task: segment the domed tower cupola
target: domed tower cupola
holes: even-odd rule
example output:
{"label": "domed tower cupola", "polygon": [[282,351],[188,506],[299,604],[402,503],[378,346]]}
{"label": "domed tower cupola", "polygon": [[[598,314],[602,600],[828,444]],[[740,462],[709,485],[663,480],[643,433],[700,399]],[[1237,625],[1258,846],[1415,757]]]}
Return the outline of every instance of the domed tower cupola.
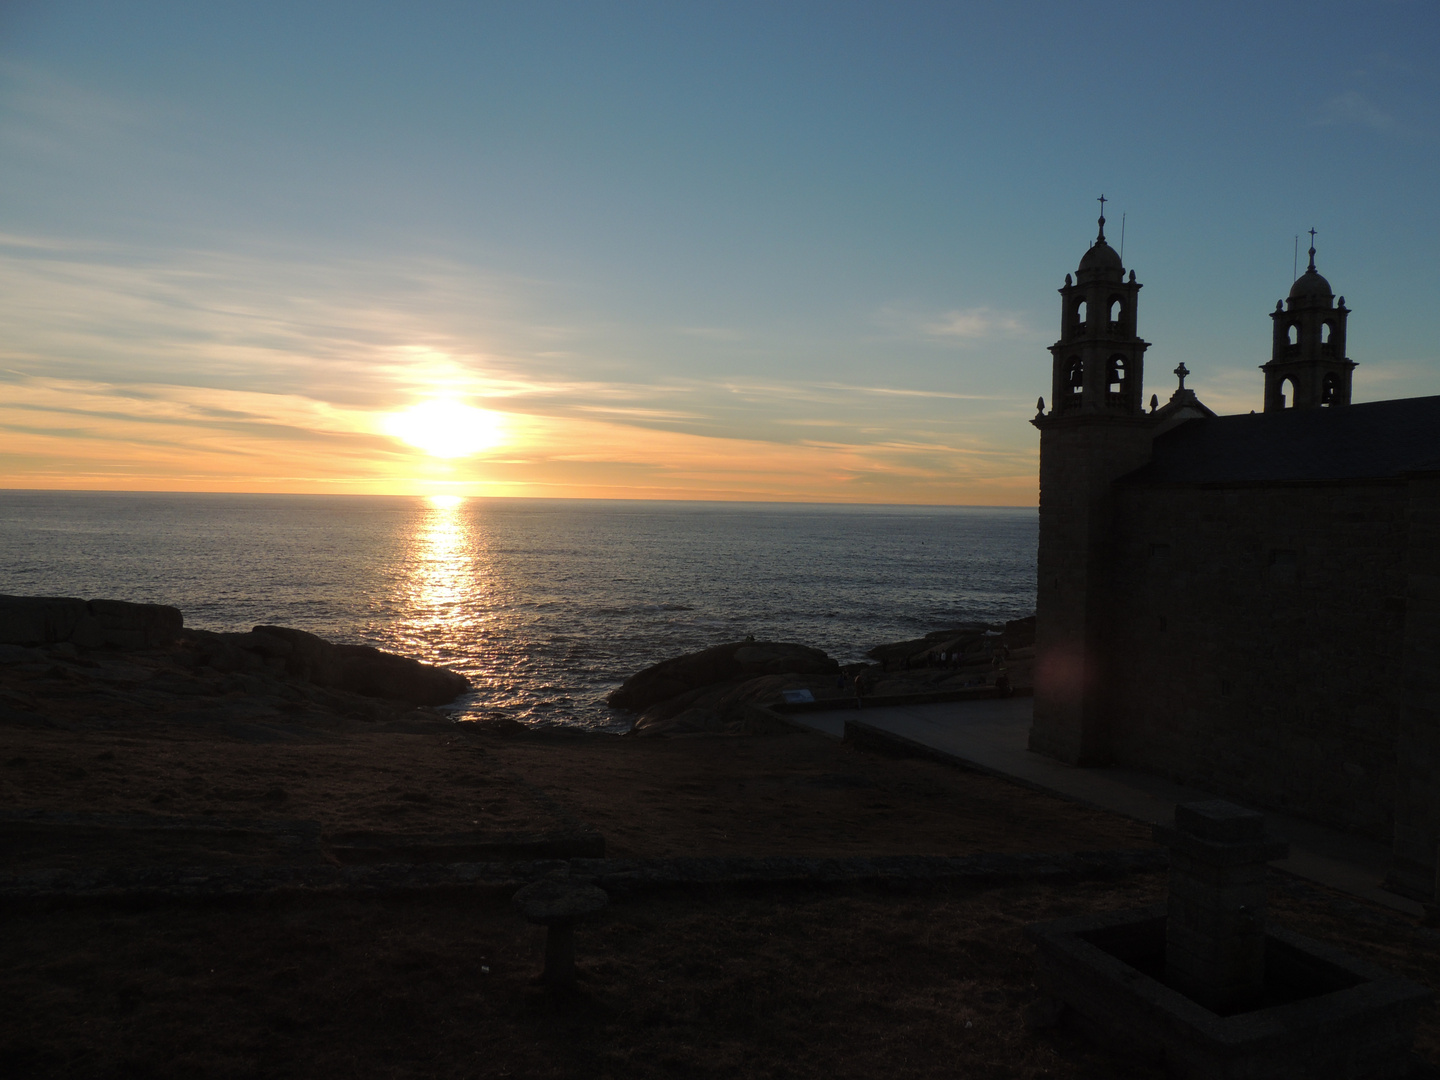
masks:
{"label": "domed tower cupola", "polygon": [[1347,308],[1342,296],[1337,303],[1328,281],[1315,268],[1314,232],[1312,228],[1308,270],[1293,283],[1287,301],[1278,302],[1271,317],[1274,322],[1272,360],[1260,368],[1265,374],[1264,411],[1346,405],[1351,401],[1352,371],[1357,365],[1345,356]]}
{"label": "domed tower cupola", "polygon": [[1061,338],[1049,348],[1053,355],[1052,417],[1104,414],[1142,416],[1143,355],[1149,345],[1137,336],[1137,300],[1140,287],[1132,270],[1127,281],[1120,256],[1105,240],[1102,196],[1098,236],[1081,259],[1074,280],[1067,273],[1064,286],[1059,291],[1062,297]]}

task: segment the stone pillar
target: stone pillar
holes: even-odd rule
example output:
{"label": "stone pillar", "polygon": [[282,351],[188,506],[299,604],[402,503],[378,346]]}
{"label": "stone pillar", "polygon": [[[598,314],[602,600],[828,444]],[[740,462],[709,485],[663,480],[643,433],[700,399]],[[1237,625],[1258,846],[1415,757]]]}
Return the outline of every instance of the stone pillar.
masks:
{"label": "stone pillar", "polygon": [[1170,846],[1169,898],[1166,925],[1166,979],[1168,985],[1216,1013],[1227,1014],[1253,1007],[1263,994],[1265,970],[1266,863],[1287,856],[1289,844],[1266,836],[1263,815],[1221,800],[1177,805],[1174,830],[1157,828],[1157,837]]}

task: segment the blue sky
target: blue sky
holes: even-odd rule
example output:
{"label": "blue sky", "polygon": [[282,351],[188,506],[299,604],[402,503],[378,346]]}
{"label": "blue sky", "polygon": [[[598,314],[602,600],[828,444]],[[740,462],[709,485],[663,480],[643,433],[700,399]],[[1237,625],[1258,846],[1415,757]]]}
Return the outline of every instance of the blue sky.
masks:
{"label": "blue sky", "polygon": [[[1290,287],[1294,235],[1315,226],[1320,268],[1348,301],[1357,400],[1440,393],[1431,264],[1439,243],[1440,7],[1432,3],[1311,4],[240,4],[60,3],[0,5],[0,468],[0,486],[452,491],[477,493],[1021,504],[1035,500],[1034,398],[1047,392],[1060,285],[1094,235],[1097,194],[1108,195],[1109,234],[1141,281],[1140,331],[1150,341],[1145,392],[1167,396],[1183,359],[1202,398],[1222,412],[1258,409],[1272,306]],[[470,456],[440,458],[394,438],[385,417],[437,396],[494,414],[504,435]]]}

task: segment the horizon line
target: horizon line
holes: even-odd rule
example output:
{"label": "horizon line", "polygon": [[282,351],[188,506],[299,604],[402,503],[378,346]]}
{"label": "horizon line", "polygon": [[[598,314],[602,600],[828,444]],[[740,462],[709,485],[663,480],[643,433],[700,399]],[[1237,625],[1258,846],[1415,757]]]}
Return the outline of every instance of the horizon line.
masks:
{"label": "horizon line", "polygon": [[943,509],[1038,510],[1038,504],[878,502],[860,501],[847,502],[789,499],[670,498],[634,496],[624,497],[610,496],[524,495],[493,494],[476,495],[442,492],[412,493],[193,490],[189,489],[147,489],[0,487],[0,495],[27,493],[47,494],[236,496],[351,499],[402,499],[425,500],[437,497],[457,497],[465,500],[490,501],[510,500],[587,502],[698,503],[745,505]]}

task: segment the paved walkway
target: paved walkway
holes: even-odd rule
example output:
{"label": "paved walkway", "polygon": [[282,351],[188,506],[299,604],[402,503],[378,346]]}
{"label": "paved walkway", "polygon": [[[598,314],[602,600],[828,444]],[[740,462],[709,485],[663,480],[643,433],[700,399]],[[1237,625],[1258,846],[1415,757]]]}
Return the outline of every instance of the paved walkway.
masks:
{"label": "paved walkway", "polygon": [[[885,706],[791,715],[790,719],[837,738],[843,737],[845,721],[856,721],[920,744],[969,766],[1030,786],[1147,822],[1171,824],[1176,803],[1217,797],[1214,793],[1178,785],[1142,772],[1116,768],[1074,768],[1026,750],[1032,703],[1030,697],[908,706]],[[1390,859],[1388,846],[1286,815],[1265,810],[1270,830],[1291,842],[1291,857],[1273,863],[1277,868],[1416,917],[1423,915],[1422,905],[1380,888]]]}

